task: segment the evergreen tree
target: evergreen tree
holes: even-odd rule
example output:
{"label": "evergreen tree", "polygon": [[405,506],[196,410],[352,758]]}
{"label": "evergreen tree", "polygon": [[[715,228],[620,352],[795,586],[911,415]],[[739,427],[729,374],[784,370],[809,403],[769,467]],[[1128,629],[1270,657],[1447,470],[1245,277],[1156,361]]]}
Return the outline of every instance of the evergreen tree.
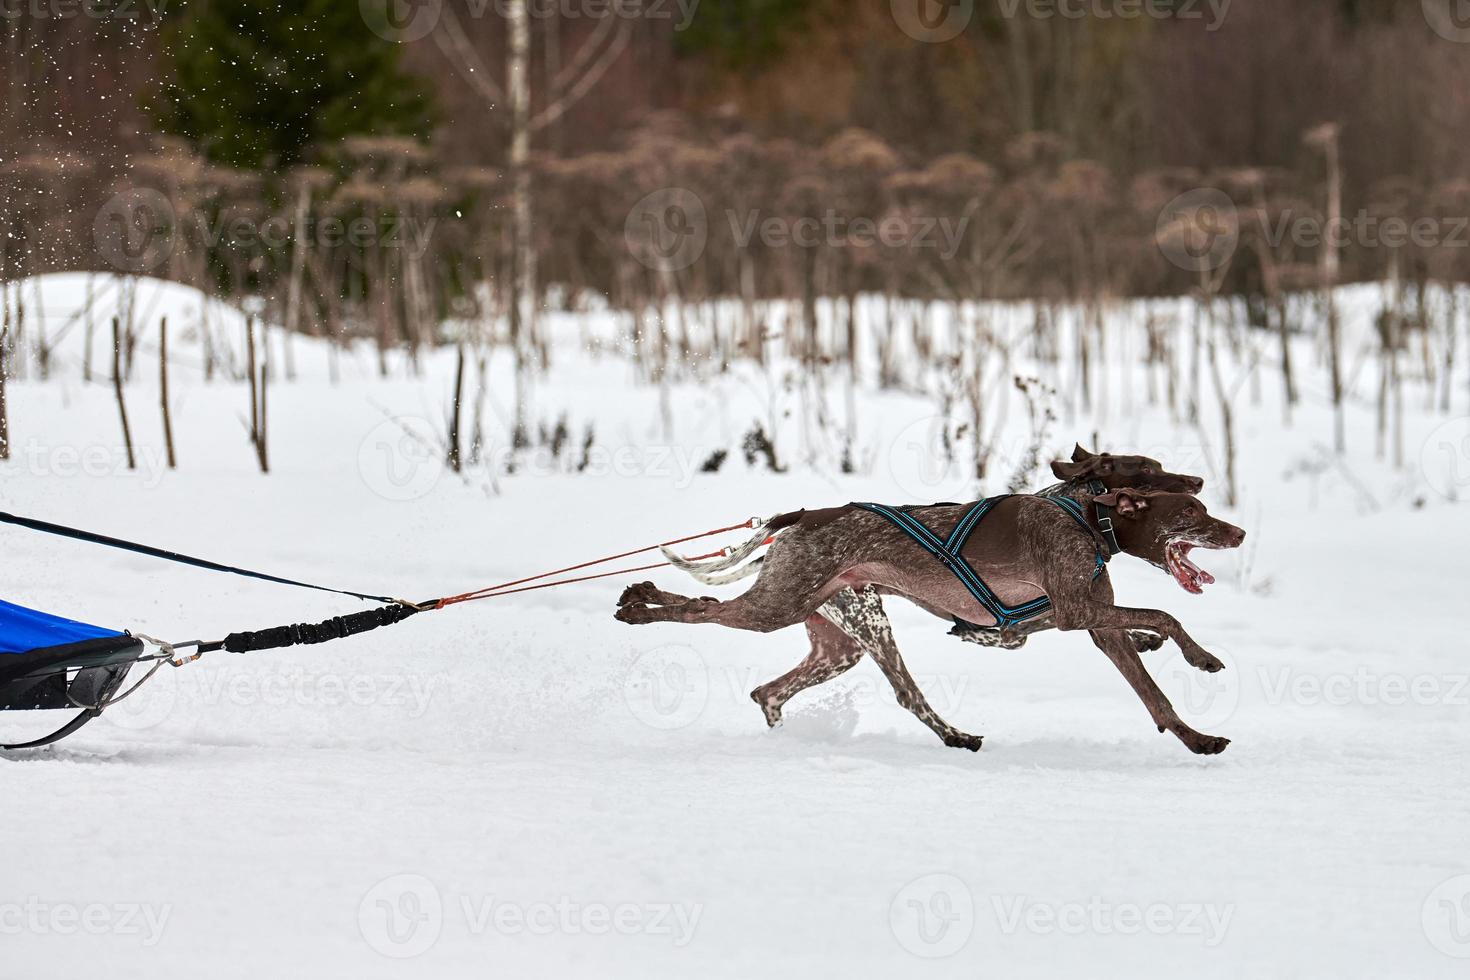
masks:
{"label": "evergreen tree", "polygon": [[211,160],[247,170],[288,166],[301,160],[309,147],[329,144],[351,135],[404,135],[427,139],[431,122],[428,100],[418,83],[399,68],[400,47],[370,30],[357,3],[344,0],[193,0],[173,21],[164,35],[165,52],[172,66],[172,79],[151,108],[161,128],[192,140]]}
{"label": "evergreen tree", "polygon": [[762,67],[780,55],[789,39],[800,34],[812,0],[721,0],[714,4],[705,4],[692,19],[687,29],[676,35],[677,50],[686,55],[710,53],[727,69],[746,70]]}

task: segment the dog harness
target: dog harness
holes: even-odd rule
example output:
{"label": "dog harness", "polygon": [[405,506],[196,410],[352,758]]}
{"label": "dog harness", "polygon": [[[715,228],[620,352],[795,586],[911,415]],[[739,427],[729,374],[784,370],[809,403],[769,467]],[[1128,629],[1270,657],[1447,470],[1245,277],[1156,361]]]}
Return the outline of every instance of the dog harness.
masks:
{"label": "dog harness", "polygon": [[[985,516],[1000,502],[1014,495],[1007,494],[985,499],[971,505],[948,536],[943,538],[912,515],[910,506],[896,508],[874,503],[857,503],[853,505],[887,519],[941,561],[995,619],[997,628],[1012,627],[1050,612],[1052,604],[1046,595],[1016,606],[1009,606],[1002,602],[962,556],[962,549]],[[1067,496],[1043,496],[1063,510],[1092,536],[1094,530],[1085,517],[1081,504]],[[1113,545],[1110,518],[1104,532],[1109,549],[1097,548],[1093,579],[1100,575],[1111,555],[1117,553]]]}

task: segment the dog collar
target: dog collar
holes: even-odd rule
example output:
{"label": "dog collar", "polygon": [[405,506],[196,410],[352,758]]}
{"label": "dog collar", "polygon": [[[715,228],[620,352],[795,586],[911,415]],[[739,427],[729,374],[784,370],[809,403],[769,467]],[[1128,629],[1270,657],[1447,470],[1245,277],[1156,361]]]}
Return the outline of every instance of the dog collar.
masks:
{"label": "dog collar", "polygon": [[1106,486],[1097,480],[1091,480],[1088,487],[1090,493],[1094,495],[1093,504],[1097,525],[1108,549],[1108,557],[1116,556],[1122,550],[1117,540],[1111,508],[1101,504],[1096,498],[1107,492]]}

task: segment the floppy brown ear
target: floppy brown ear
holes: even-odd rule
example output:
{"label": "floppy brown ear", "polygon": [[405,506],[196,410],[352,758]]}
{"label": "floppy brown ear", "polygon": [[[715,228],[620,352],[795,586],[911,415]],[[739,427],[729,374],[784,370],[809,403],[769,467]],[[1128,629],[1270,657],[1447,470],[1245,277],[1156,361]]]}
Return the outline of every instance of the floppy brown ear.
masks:
{"label": "floppy brown ear", "polygon": [[1073,462],[1082,462],[1093,457],[1094,454],[1081,447],[1080,443],[1075,444],[1073,453],[1071,458]]}
{"label": "floppy brown ear", "polygon": [[1120,489],[1095,497],[1094,502],[1113,509],[1121,516],[1130,517],[1140,512],[1147,510],[1149,506],[1147,496],[1128,489]]}
{"label": "floppy brown ear", "polygon": [[1090,467],[1089,463],[1079,463],[1057,460],[1050,463],[1053,474],[1060,480],[1069,481],[1089,473]]}

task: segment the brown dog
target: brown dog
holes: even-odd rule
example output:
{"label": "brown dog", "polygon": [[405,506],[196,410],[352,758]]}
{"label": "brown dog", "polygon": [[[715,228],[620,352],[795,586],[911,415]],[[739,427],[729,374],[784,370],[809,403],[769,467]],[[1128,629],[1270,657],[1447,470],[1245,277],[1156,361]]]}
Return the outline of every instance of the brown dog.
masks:
{"label": "brown dog", "polygon": [[[616,616],[624,622],[709,622],[765,633],[809,619],[833,596],[844,589],[880,588],[909,598],[930,611],[984,626],[996,620],[952,572],[894,524],[865,510],[853,506],[804,515],[772,545],[756,583],[744,595],[727,602],[663,592],[647,582],[626,589]],[[1221,752],[1229,741],[1200,734],[1183,723],[1145,670],[1125,631],[1132,629],[1153,631],[1177,643],[1191,665],[1212,672],[1223,665],[1191,638],[1175,618],[1160,610],[1117,607],[1108,576],[1097,564],[1101,539],[1097,524],[1084,528],[1058,504],[1042,497],[1020,496],[1001,500],[960,552],[965,563],[1006,603],[1013,605],[1048,596],[1058,630],[1086,630],[1135,689],[1161,731],[1172,731],[1195,753]],[[1168,570],[1185,589],[1196,591],[1213,580],[1187,559],[1190,548],[1234,548],[1244,540],[1243,530],[1209,516],[1203,504],[1188,494],[1119,490],[1087,499],[1114,509],[1116,537],[1121,550]],[[885,619],[882,623],[842,622],[842,633],[861,637],[855,652],[830,632],[813,632],[815,663],[802,680],[816,683],[843,672],[867,651],[886,674],[903,704],[950,745],[978,750],[982,739],[956,730],[941,719],[925,701],[903,663]],[[967,508],[959,505],[935,505],[910,512],[927,527],[939,529],[955,525]],[[763,707],[762,688],[753,695]]]}

